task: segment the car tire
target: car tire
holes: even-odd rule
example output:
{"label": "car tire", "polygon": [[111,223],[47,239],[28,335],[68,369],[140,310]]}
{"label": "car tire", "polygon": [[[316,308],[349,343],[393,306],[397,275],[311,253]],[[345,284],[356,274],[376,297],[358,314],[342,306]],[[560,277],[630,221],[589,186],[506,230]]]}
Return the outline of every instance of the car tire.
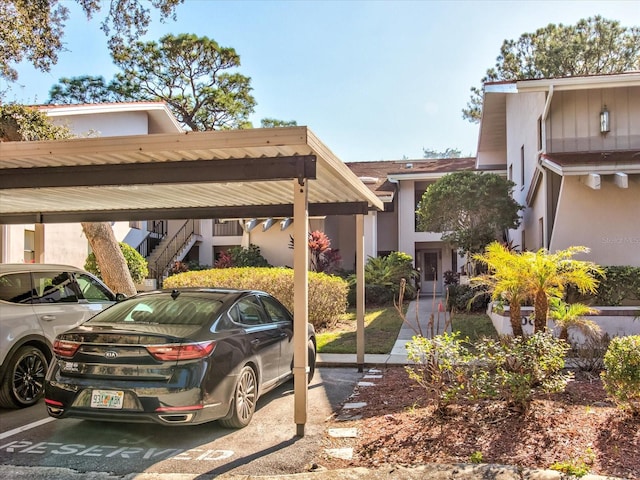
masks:
{"label": "car tire", "polygon": [[244,366],[236,382],[230,408],[229,414],[218,422],[224,427],[238,429],[247,426],[250,422],[255,411],[256,402],[258,397],[257,380],[255,372],[250,366]]}
{"label": "car tire", "polygon": [[6,374],[2,385],[0,388],[0,405],[4,407],[13,408],[22,408],[31,406],[35,404],[41,399],[44,394],[44,386],[48,365],[47,359],[42,351],[36,347],[28,346],[23,346],[17,350],[7,365]]}
{"label": "car tire", "polygon": [[310,339],[308,342],[308,364],[309,368],[307,380],[310,384],[315,374],[316,362],[316,350],[314,342]]}

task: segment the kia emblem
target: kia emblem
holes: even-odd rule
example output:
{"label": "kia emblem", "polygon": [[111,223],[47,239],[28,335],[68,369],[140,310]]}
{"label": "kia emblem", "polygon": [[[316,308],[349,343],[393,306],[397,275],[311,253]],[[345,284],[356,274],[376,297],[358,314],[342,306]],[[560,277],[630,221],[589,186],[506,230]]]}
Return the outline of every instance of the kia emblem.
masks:
{"label": "kia emblem", "polygon": [[106,359],[113,359],[117,357],[118,356],[117,352],[113,351],[106,351],[104,355]]}

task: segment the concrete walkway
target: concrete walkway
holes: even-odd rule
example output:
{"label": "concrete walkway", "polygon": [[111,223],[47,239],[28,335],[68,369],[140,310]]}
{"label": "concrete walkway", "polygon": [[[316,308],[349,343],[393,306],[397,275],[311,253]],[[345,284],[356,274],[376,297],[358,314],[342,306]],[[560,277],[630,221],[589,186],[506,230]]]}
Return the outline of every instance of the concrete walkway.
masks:
{"label": "concrete walkway", "polygon": [[[399,332],[394,346],[389,354],[366,354],[364,359],[365,365],[378,367],[404,365],[410,363],[407,357],[406,344],[415,335],[431,336],[431,329],[429,323],[433,314],[433,333],[437,335],[443,333],[447,315],[444,311],[445,298],[428,296],[424,295],[410,302],[405,316],[405,320]],[[325,354],[317,355],[317,366],[357,366],[357,359],[356,354]]]}

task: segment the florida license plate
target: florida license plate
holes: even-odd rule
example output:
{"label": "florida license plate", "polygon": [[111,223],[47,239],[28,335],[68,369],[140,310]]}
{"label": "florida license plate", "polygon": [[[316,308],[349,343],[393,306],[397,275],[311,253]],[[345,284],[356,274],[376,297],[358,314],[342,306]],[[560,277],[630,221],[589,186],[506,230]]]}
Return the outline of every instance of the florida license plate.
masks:
{"label": "florida license plate", "polygon": [[118,409],[122,409],[123,405],[124,391],[98,390],[93,390],[91,398],[91,408]]}

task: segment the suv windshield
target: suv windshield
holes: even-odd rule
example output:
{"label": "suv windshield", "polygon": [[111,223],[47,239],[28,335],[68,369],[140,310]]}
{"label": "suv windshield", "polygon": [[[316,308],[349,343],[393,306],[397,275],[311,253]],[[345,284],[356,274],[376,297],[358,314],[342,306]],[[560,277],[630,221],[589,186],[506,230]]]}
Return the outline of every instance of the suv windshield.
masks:
{"label": "suv windshield", "polygon": [[202,325],[212,321],[217,314],[223,302],[224,295],[215,293],[205,295],[194,293],[183,293],[174,298],[168,293],[148,295],[132,298],[116,304],[92,318],[87,323],[95,324],[116,323]]}

